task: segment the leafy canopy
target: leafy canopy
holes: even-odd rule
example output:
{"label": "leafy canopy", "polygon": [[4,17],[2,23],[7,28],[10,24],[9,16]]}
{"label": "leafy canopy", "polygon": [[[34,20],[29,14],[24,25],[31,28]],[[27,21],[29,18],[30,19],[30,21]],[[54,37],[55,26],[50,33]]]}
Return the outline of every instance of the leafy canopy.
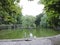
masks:
{"label": "leafy canopy", "polygon": [[21,8],[17,5],[20,0],[0,0],[0,24],[6,24],[13,23],[17,23],[17,19],[18,15],[22,14],[21,13]]}
{"label": "leafy canopy", "polygon": [[45,5],[45,11],[48,17],[48,19],[47,19],[50,25],[55,26],[55,27],[59,25],[60,25],[59,22],[60,24],[60,18],[59,20],[60,12],[60,0],[41,0],[40,2]]}

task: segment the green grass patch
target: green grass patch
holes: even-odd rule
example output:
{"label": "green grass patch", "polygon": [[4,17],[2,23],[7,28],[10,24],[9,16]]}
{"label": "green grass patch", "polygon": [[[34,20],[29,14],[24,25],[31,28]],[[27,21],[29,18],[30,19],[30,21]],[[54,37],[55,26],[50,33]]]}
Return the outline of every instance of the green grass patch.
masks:
{"label": "green grass patch", "polygon": [[40,37],[52,36],[55,35],[60,34],[60,31],[55,31],[52,29],[47,29],[41,28],[39,29],[22,29],[10,30],[1,30],[0,33],[0,39],[10,39],[23,38],[28,38],[31,32],[33,35],[33,36]]}

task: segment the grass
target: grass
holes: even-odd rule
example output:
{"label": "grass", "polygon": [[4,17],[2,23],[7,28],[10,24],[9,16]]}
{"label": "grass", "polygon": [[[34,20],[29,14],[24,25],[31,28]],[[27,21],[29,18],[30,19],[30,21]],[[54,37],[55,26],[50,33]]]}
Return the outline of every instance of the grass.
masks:
{"label": "grass", "polygon": [[[34,29],[30,30],[32,29],[25,29],[21,30],[23,29],[10,30],[1,30],[0,33],[0,39],[13,39],[20,38],[24,38],[29,37],[30,32],[31,33],[35,36],[40,37],[52,36],[55,35],[60,34],[60,31],[55,31],[52,29],[46,29],[42,28],[40,29],[36,29],[38,30]],[[25,34],[26,34],[26,35],[25,36]]]}

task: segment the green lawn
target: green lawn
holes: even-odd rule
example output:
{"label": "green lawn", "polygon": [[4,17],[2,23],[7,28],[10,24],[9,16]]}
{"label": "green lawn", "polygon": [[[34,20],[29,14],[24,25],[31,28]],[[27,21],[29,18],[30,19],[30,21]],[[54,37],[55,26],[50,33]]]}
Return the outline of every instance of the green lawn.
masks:
{"label": "green lawn", "polygon": [[[30,30],[32,29],[25,29],[21,30],[23,29],[17,30],[19,29],[13,30],[1,30],[0,33],[0,39],[10,39],[21,38],[25,38],[27,37],[28,38],[30,33],[32,33],[34,36],[39,37],[51,36],[55,35],[60,34],[60,31],[55,31],[51,29],[47,29],[41,28],[43,29],[36,29],[38,30],[34,29]],[[26,37],[25,36],[26,33]]]}

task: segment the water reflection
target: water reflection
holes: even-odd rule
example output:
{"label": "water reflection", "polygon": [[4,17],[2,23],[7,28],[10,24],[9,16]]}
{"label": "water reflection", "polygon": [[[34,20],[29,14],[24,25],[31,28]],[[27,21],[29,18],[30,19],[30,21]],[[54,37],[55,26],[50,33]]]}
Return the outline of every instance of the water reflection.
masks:
{"label": "water reflection", "polygon": [[[24,34],[24,38],[36,38],[36,29],[25,29],[23,30]],[[38,34],[38,33],[37,32],[37,34]]]}

